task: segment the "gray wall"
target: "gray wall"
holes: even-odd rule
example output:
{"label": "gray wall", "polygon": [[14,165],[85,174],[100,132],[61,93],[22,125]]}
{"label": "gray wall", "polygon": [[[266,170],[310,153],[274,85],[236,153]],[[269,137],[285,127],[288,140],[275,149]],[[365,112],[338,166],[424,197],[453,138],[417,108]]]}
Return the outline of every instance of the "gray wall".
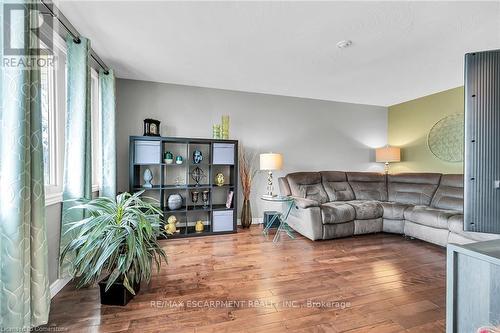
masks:
{"label": "gray wall", "polygon": [[[128,155],[129,135],[142,135],[144,118],[154,118],[161,121],[161,136],[174,136],[210,138],[212,134],[212,124],[219,123],[221,115],[227,114],[231,117],[230,138],[239,140],[248,152],[281,152],[284,157],[284,170],[275,173],[276,177],[295,171],[314,170],[345,170],[362,171],[371,170],[382,171],[384,166],[374,163],[373,148],[384,145],[387,140],[387,108],[383,107],[279,96],[176,85],[142,81],[119,79],[117,83],[117,117],[118,191],[128,191]],[[265,174],[259,172],[253,187],[252,204],[254,217],[262,217],[262,211],[272,207],[266,206],[257,198],[265,192]]]}
{"label": "gray wall", "polygon": [[[60,237],[61,215],[62,203],[57,203],[52,205],[46,206],[46,218],[47,230],[48,252],[49,285],[58,280],[59,265],[60,243]],[[98,196],[98,192],[93,192],[93,197]]]}

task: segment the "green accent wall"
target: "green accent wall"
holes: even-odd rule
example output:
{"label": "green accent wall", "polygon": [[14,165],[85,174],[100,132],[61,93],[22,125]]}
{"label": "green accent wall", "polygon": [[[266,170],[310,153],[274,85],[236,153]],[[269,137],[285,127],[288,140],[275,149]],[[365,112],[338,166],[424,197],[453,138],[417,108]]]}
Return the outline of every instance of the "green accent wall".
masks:
{"label": "green accent wall", "polygon": [[395,105],[389,107],[388,118],[388,141],[391,146],[396,146],[401,148],[401,162],[391,164],[390,173],[403,172],[429,172],[452,173],[463,173],[463,162],[455,162],[455,163],[443,161],[432,154],[427,144],[427,136],[433,125],[446,116],[454,114],[464,114],[464,87],[458,87],[453,89],[448,90],[399,104]]}

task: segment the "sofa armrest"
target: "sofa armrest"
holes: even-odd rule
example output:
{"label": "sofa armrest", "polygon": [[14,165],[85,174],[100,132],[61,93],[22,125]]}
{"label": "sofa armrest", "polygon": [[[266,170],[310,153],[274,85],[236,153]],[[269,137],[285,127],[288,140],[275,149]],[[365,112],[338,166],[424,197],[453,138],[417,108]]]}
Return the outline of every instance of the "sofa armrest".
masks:
{"label": "sofa armrest", "polygon": [[320,206],[318,202],[314,200],[298,197],[292,196],[290,196],[294,199],[295,203],[295,204],[298,208],[305,209],[313,207],[318,207]]}

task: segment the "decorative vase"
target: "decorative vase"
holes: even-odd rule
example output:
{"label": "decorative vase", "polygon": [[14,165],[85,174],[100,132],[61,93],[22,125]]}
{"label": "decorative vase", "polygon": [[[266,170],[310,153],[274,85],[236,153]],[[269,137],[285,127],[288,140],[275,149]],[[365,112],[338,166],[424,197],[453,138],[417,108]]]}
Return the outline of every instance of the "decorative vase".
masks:
{"label": "decorative vase", "polygon": [[198,233],[200,233],[204,231],[204,225],[202,221],[200,220],[198,220],[195,225],[195,231]]}
{"label": "decorative vase", "polygon": [[226,140],[229,139],[229,116],[227,115],[223,115],[221,118],[221,137]]}
{"label": "decorative vase", "polygon": [[195,206],[199,199],[199,192],[197,191],[191,191],[191,198],[192,202],[194,205]]}
{"label": "decorative vase", "polygon": [[177,165],[178,164],[182,164],[183,163],[183,159],[182,156],[177,156],[175,161]]}
{"label": "decorative vase", "polygon": [[164,158],[164,162],[167,164],[172,164],[174,161],[174,157],[172,153],[168,151],[166,153],[165,151]]}
{"label": "decorative vase", "polygon": [[194,164],[198,164],[202,162],[203,158],[202,152],[198,150],[195,150],[193,153],[193,162]]}
{"label": "decorative vase", "polygon": [[244,199],[242,208],[241,219],[241,224],[242,228],[250,228],[250,227],[252,223],[252,218],[251,207],[249,199]]}
{"label": "decorative vase", "polygon": [[153,176],[151,171],[148,167],[144,172],[143,177],[145,183],[144,183],[143,187],[146,188],[152,188],[153,186],[151,182],[153,178]]}
{"label": "decorative vase", "polygon": [[204,190],[202,193],[203,208],[207,208],[208,206],[209,201],[209,197],[210,191],[208,190]]}
{"label": "decorative vase", "polygon": [[176,210],[180,208],[181,208],[183,200],[181,195],[177,193],[176,193],[168,196],[167,202],[167,206],[169,209],[170,210]]}

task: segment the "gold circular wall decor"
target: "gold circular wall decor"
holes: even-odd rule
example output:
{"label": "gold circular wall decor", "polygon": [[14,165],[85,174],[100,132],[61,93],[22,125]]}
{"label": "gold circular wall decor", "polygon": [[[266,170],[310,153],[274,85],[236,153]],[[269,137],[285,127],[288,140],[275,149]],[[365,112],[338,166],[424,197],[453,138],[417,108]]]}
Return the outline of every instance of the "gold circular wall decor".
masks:
{"label": "gold circular wall decor", "polygon": [[433,126],[429,132],[427,140],[428,146],[431,152],[438,158],[444,161],[451,162],[459,162],[463,161],[464,147],[464,116],[461,114],[454,114],[441,119]]}

